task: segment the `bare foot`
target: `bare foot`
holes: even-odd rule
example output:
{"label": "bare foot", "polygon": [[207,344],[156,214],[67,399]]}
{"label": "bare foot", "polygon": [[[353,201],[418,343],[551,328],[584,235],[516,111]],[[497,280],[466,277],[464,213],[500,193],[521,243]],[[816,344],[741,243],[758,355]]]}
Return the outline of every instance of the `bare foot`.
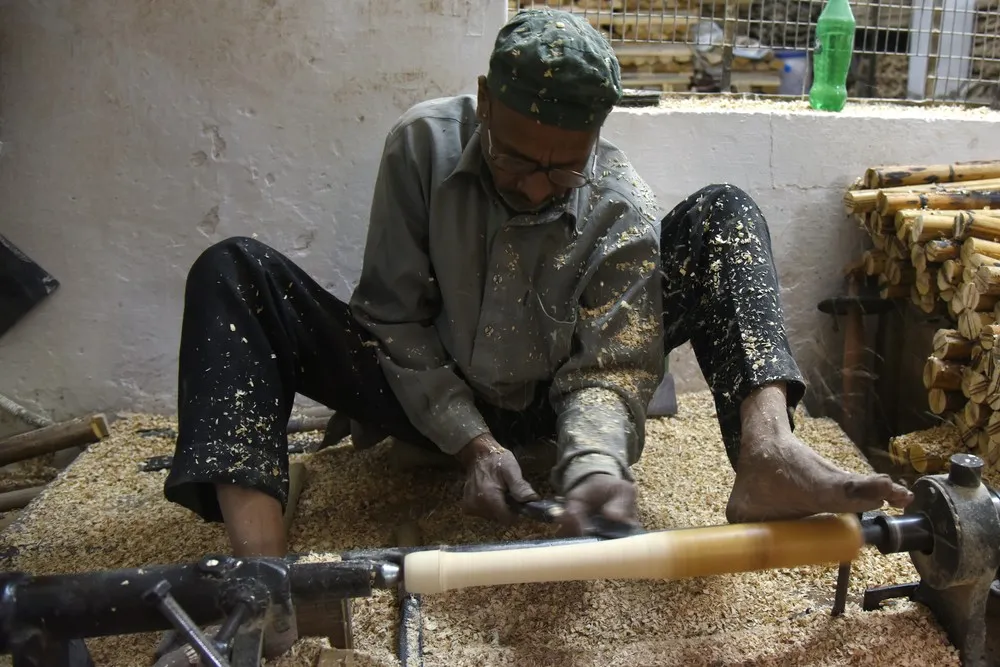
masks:
{"label": "bare foot", "polygon": [[785,388],[782,383],[756,389],[741,404],[742,437],[741,450],[736,467],[736,479],[727,505],[726,516],[731,523],[802,518],[821,513],[855,513],[879,509],[887,502],[894,507],[903,508],[913,500],[913,493],[893,482],[888,475],[865,475],[848,472],[838,467],[794,436],[787,418]]}
{"label": "bare foot", "polygon": [[821,456],[789,431],[767,437],[744,437],[737,465],[735,482],[727,505],[726,516],[730,523],[801,518],[820,513],[854,513],[878,509],[887,501],[891,506],[902,508],[912,502],[913,494],[905,488],[894,483],[888,475],[864,475],[847,472]]}

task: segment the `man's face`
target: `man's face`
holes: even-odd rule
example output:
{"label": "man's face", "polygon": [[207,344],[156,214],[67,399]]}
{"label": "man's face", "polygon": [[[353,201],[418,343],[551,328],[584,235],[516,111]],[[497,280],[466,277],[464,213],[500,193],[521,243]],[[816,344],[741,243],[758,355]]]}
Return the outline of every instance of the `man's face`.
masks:
{"label": "man's face", "polygon": [[567,130],[540,124],[491,99],[483,76],[479,82],[478,113],[482,124],[481,141],[483,153],[498,192],[512,209],[522,213],[535,212],[562,198],[572,189],[586,184],[597,137],[597,132]]}

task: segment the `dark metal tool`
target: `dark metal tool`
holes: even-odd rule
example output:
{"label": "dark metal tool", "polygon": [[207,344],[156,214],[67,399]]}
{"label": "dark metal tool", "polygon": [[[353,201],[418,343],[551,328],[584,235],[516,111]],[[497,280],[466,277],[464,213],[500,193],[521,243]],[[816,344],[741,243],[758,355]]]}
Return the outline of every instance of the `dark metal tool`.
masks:
{"label": "dark metal tool", "polygon": [[[530,519],[546,523],[555,523],[565,512],[564,504],[560,500],[545,499],[521,503],[515,500],[508,493],[507,498],[508,505],[517,513]],[[587,534],[603,539],[616,539],[645,532],[640,528],[625,523],[614,521],[602,516],[594,516],[589,519],[590,526]]]}

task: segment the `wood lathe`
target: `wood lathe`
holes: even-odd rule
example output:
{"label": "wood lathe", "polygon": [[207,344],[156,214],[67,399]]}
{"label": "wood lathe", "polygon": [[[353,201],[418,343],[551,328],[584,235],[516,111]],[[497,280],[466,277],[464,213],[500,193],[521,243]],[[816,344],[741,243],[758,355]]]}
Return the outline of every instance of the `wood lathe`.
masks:
{"label": "wood lathe", "polygon": [[[969,454],[953,454],[948,473],[921,477],[913,485],[915,500],[900,517],[877,512],[860,515],[818,516],[800,520],[641,532],[608,540],[599,536],[512,543],[370,549],[334,554],[322,562],[304,557],[241,559],[213,554],[199,562],[67,575],[34,576],[17,572],[0,573],[0,653],[13,655],[16,667],[93,667],[85,638],[174,630],[200,655],[202,664],[217,667],[258,667],[261,663],[261,620],[273,605],[295,604],[301,636],[317,636],[311,628],[331,627],[308,617],[384,588],[396,592],[399,612],[397,648],[402,665],[422,664],[421,597],[469,586],[496,586],[532,582],[595,579],[673,579],[830,563],[841,567],[833,614],[843,612],[851,563],[866,546],[886,554],[908,552],[921,581],[865,592],[863,609],[873,609],[890,597],[907,596],[931,609],[969,667],[989,664],[985,650],[987,602],[1000,591],[996,581],[1000,560],[1000,494],[981,483],[982,460]],[[330,639],[337,648],[351,649],[350,613],[339,619],[346,627]],[[557,503],[542,506],[543,521],[560,511]],[[214,637],[199,628],[221,624]]]}

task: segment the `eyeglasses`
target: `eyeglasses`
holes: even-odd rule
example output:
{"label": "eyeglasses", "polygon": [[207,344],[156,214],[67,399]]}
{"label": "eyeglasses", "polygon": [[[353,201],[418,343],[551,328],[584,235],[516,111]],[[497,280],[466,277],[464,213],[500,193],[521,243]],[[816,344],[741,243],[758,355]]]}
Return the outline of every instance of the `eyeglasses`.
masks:
{"label": "eyeglasses", "polygon": [[[511,174],[525,176],[537,173],[545,173],[551,182],[556,185],[568,188],[579,188],[591,182],[591,178],[584,174],[573,170],[559,167],[546,167],[527,159],[504,154],[495,154],[490,130],[487,126],[486,130],[487,142],[487,153],[491,161],[500,169]],[[593,176],[596,167],[596,159],[591,171]]]}

